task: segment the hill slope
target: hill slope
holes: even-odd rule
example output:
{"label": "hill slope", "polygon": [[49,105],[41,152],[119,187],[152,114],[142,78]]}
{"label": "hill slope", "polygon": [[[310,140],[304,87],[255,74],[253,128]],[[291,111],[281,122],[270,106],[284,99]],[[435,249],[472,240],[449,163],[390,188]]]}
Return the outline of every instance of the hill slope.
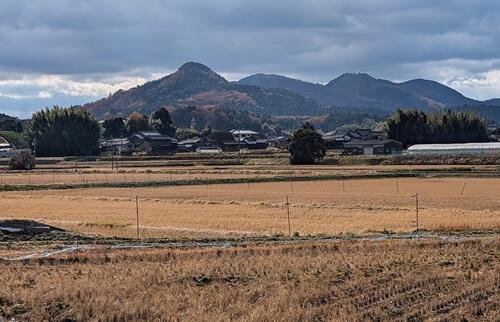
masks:
{"label": "hill slope", "polygon": [[217,106],[223,108],[237,108],[269,115],[306,115],[318,113],[321,109],[316,102],[299,94],[283,89],[267,89],[249,85],[239,84],[229,82],[206,66],[198,63],[189,62],[180,67],[176,72],[162,78],[125,91],[121,90],[106,98],[83,106],[99,118],[115,115],[128,115],[135,110],[147,114],[160,107],[168,106],[201,105]]}

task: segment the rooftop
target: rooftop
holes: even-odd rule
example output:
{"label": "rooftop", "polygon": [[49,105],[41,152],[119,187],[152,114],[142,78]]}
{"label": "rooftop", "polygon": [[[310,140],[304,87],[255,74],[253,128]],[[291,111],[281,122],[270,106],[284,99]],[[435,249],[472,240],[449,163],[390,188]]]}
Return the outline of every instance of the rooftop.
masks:
{"label": "rooftop", "polygon": [[257,132],[249,130],[238,130],[234,129],[230,131],[233,135],[254,135],[258,134]]}
{"label": "rooftop", "polygon": [[351,140],[350,142],[344,143],[344,146],[356,146],[361,145],[365,146],[376,145],[387,144],[392,143],[400,145],[402,144],[398,141],[390,139],[377,139],[365,140],[361,140],[355,139],[357,140]]}

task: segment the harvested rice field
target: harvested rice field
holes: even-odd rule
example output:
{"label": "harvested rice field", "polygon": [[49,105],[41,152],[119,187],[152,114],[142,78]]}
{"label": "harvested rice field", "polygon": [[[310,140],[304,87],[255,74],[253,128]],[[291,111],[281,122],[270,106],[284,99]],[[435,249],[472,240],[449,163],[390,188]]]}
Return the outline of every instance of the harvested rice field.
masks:
{"label": "harvested rice field", "polygon": [[381,232],[409,232],[416,229],[416,201],[414,195],[418,192],[419,202],[419,229],[450,231],[477,230],[489,230],[498,231],[500,227],[500,178],[400,178],[396,179],[374,179],[364,180],[256,183],[145,188],[99,188],[10,192],[0,192],[0,201],[2,208],[0,219],[30,219],[71,230],[82,234],[125,237],[136,237],[136,196],[139,204],[139,225],[141,237],[184,237],[191,238],[289,235],[286,200],[288,196],[290,215],[290,233],[301,235],[366,234]]}
{"label": "harvested rice field", "polygon": [[159,165],[152,167],[122,167],[113,170],[108,167],[100,167],[93,163],[83,167],[72,169],[55,167],[51,170],[43,168],[28,172],[18,171],[0,171],[0,185],[48,185],[126,183],[132,183],[158,181],[207,180],[230,179],[248,179],[282,177],[295,177],[299,180],[303,177],[339,176],[344,175],[354,176],[359,175],[398,173],[415,171],[419,172],[444,173],[457,173],[462,174],[471,173],[489,175],[497,173],[500,168],[496,166],[466,166],[420,165],[407,166],[389,165],[365,166],[367,165],[351,166],[303,166],[273,165],[211,166],[171,166],[167,167]]}
{"label": "harvested rice field", "polygon": [[435,241],[370,241],[259,246],[201,249],[98,250],[56,256],[49,259],[26,260],[19,262],[0,262],[0,320],[19,321],[178,321],[368,321],[498,321],[500,317],[500,246],[498,238],[484,238],[475,240]]}

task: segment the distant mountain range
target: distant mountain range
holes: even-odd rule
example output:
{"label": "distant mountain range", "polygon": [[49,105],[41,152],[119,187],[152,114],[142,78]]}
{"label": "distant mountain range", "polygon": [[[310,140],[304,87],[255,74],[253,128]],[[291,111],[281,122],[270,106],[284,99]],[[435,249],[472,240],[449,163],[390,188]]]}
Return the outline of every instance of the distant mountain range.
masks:
{"label": "distant mountain range", "polygon": [[421,79],[416,79],[401,83],[396,83],[381,79],[376,79],[366,73],[346,73],[324,85],[306,82],[278,75],[268,74],[257,74],[241,79],[238,84],[251,85],[269,89],[274,88],[286,89],[304,96],[311,98],[320,103],[332,106],[341,107],[374,108],[384,110],[393,110],[398,107],[403,108],[417,107],[424,109],[438,109],[451,106],[476,105],[483,103],[466,97],[459,92],[437,82]]}
{"label": "distant mountain range", "polygon": [[434,110],[451,107],[459,109],[470,109],[490,115],[493,113],[495,119],[500,120],[500,99],[494,99],[483,102],[468,98],[457,91],[434,81],[419,79],[398,83],[376,78],[364,73],[346,73],[324,85],[307,82],[278,75],[266,74],[256,74],[234,82],[228,81],[205,65],[198,63],[190,62],[183,65],[175,72],[158,80],[152,81],[128,90],[121,90],[105,98],[83,106],[99,118],[103,118],[115,115],[128,116],[133,110],[148,114],[160,107],[165,107],[172,111],[179,110],[185,111],[187,106],[197,106],[213,111],[218,108],[222,110],[237,109],[269,116],[310,116],[331,114],[343,110],[354,110],[371,113],[386,114],[398,108],[418,108],[426,110]]}

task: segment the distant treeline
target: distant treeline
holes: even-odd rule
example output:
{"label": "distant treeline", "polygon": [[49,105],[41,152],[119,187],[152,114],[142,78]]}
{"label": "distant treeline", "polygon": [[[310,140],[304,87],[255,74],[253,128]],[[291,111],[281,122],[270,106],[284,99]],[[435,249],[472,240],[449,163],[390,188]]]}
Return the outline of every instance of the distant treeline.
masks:
{"label": "distant treeline", "polygon": [[390,138],[402,142],[404,146],[409,146],[414,144],[437,143],[455,143],[478,142],[488,141],[487,126],[486,119],[480,117],[475,113],[467,111],[453,111],[449,110],[427,113],[416,109],[408,110],[398,110],[385,121],[385,130]]}
{"label": "distant treeline", "polygon": [[22,121],[14,117],[9,116],[4,114],[0,114],[0,131],[8,131],[22,133],[23,131],[23,126]]}

